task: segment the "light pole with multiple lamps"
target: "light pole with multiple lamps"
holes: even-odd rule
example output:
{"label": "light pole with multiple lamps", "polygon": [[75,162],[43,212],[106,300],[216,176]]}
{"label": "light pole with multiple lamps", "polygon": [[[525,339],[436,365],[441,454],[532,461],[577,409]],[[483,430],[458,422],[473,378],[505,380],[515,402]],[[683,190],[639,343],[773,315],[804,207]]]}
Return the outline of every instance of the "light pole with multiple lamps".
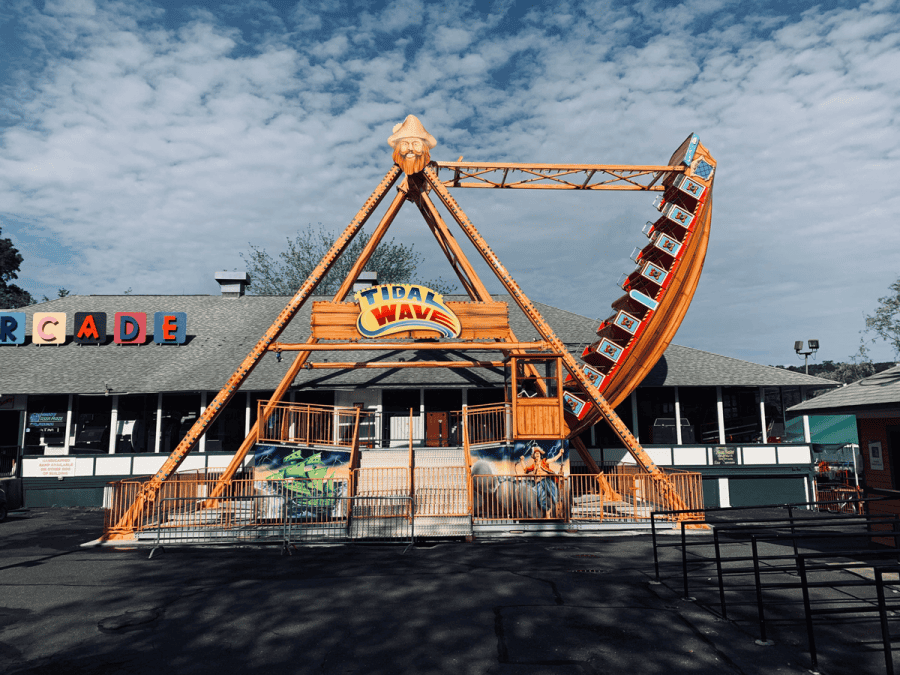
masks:
{"label": "light pole with multiple lamps", "polygon": [[799,355],[804,356],[805,374],[808,374],[808,356],[815,353],[819,348],[819,341],[811,338],[808,342],[809,351],[803,351],[803,341],[795,341],[794,346],[795,352]]}

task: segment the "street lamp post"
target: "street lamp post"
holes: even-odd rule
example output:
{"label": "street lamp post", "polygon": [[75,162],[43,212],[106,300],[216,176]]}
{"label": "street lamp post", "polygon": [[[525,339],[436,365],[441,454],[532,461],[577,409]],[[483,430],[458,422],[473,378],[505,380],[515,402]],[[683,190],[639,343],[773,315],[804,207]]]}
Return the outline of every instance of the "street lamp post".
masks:
{"label": "street lamp post", "polygon": [[803,341],[795,341],[794,346],[795,352],[799,355],[804,356],[805,374],[808,374],[808,356],[815,353],[819,348],[819,340],[812,339],[808,341],[808,345],[809,351],[803,351]]}

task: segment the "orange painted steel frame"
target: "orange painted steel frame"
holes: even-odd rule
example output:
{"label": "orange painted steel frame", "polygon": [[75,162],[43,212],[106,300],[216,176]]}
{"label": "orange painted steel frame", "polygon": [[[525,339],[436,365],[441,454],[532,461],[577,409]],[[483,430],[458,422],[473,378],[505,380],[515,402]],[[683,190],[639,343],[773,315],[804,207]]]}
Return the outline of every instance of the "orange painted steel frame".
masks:
{"label": "orange painted steel frame", "polygon": [[[664,166],[477,164],[448,163],[426,166],[422,172],[406,178],[389,208],[332,301],[342,302],[406,199],[415,202],[471,299],[485,303],[493,301],[426,193],[432,189],[541,335],[544,343],[518,343],[511,330],[495,336],[504,343],[420,343],[364,344],[351,343],[318,345],[314,335],[303,345],[279,344],[277,339],[340,256],[399,177],[400,169],[395,165],[288,304],[155,475],[141,489],[128,511],[107,534],[107,538],[133,538],[134,527],[157,496],[160,487],[175,471],[268,350],[300,351],[260,417],[264,421],[287,391],[312,351],[356,349],[501,349],[507,355],[524,353],[525,349],[546,349],[560,357],[577,385],[587,395],[641,466],[660,482],[660,488],[672,509],[684,506],[665,476],[647,455],[519,287],[438,178],[435,167],[454,169],[454,179],[447,184],[458,186],[461,173],[481,181],[480,186],[512,188],[663,190],[654,184],[663,176],[686,171],[682,166]],[[684,264],[689,276],[679,300],[668,314],[669,322],[656,333],[664,345],[658,350],[661,354],[684,315],[700,272]],[[241,464],[257,436],[259,419],[209,496],[208,504],[221,494]],[[533,176],[525,181],[507,182],[510,169]],[[574,445],[592,469],[597,467],[582,444]],[[498,183],[485,178],[486,173],[503,170],[502,180]],[[702,266],[704,249],[692,259],[694,267]],[[580,183],[571,180],[576,175],[586,176]],[[593,176],[606,178],[591,185]],[[708,226],[709,206],[703,216]],[[354,433],[354,444],[358,443],[358,433]],[[539,184],[549,179],[553,185]],[[412,363],[400,367],[416,367]]]}
{"label": "orange painted steel frame", "polygon": [[[388,172],[364,205],[281,313],[232,375],[219,393],[203,412],[157,473],[143,487],[128,511],[107,538],[133,538],[133,527],[147,505],[155,500],[160,484],[174,473],[208,428],[254,369],[271,344],[283,331],[374,211],[401,174],[396,164]],[[226,471],[228,481],[236,472],[249,448],[248,436]],[[281,399],[292,381],[285,378],[273,396],[275,402]],[[211,497],[219,496],[222,489],[218,485]],[[395,200],[394,214],[403,202]]]}
{"label": "orange painted steel frame", "polygon": [[433,168],[427,166],[423,172],[425,178],[448,210],[518,305],[554,352],[560,354],[566,367],[606,420],[638,463],[649,473],[661,482],[661,490],[674,510],[683,510],[684,504],[674,488],[666,479],[665,475],[655,464],[583,371],[566,348],[527,297],[441,182]]}

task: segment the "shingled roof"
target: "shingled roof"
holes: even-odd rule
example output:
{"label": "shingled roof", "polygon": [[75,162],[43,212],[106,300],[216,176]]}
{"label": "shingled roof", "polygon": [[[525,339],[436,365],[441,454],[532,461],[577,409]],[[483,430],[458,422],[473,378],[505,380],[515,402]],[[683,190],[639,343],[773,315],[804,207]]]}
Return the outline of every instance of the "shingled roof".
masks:
{"label": "shingled roof", "polygon": [[900,409],[900,364],[894,367],[804,402],[790,408],[789,412],[795,413],[812,414],[819,412],[828,414],[864,412],[868,410],[889,408]]}
{"label": "shingled roof", "polygon": [[[97,394],[110,389],[116,393],[142,393],[219,390],[290,299],[282,296],[69,296],[17,310],[28,314],[26,334],[30,336],[33,312],[67,312],[70,323],[75,312],[106,312],[110,323],[115,312],[128,311],[148,313],[148,332],[152,335],[152,316],[157,311],[187,313],[187,343],[183,345],[76,345],[70,340],[59,346],[27,344],[0,347],[0,393],[39,394],[58,393]],[[644,382],[644,386],[835,386],[833,382],[691,349],[672,345]],[[501,385],[504,373],[499,369],[422,369],[302,370],[294,384],[329,388],[438,386],[452,388]],[[351,352],[314,352],[311,361],[434,360],[500,360],[500,352],[419,352],[355,351]],[[597,320],[539,303],[534,304],[572,353],[580,354],[585,346],[596,339]],[[286,352],[280,364],[273,353],[263,358],[242,388],[248,391],[271,391],[277,386],[296,354]],[[540,336],[509,296],[497,295],[494,299],[508,303],[511,327],[520,341],[539,340]],[[309,336],[312,301],[308,301],[281,336],[283,342],[304,342]]]}

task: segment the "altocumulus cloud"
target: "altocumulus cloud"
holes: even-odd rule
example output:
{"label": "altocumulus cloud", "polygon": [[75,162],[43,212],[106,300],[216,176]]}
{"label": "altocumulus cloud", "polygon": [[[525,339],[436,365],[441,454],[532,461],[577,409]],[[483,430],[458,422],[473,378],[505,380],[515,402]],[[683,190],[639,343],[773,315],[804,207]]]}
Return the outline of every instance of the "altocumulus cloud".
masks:
{"label": "altocumulus cloud", "polygon": [[[1,9],[0,224],[26,255],[22,285],[49,295],[60,285],[81,293],[117,293],[130,286],[138,293],[214,292],[213,271],[238,267],[249,241],[274,251],[299,227],[318,222],[342,229],[391,165],[385,138],[406,113],[418,114],[440,142],[433,155],[440,159],[661,164],[689,132],[697,132],[719,161],[713,231],[704,278],[677,342],[765,363],[791,362],[793,339],[819,337],[825,358],[843,359],[855,349],[862,320],[898,273],[893,233],[900,201],[888,183],[900,168],[897,119],[900,25],[895,1],[791,9],[741,2],[527,3],[338,2],[220,3],[49,1],[43,4],[15,0]],[[589,316],[605,316],[632,247],[643,245],[640,226],[655,214],[647,195],[464,192],[456,197],[533,298]],[[393,232],[429,256],[426,277],[446,273],[418,218],[406,213]]]}

